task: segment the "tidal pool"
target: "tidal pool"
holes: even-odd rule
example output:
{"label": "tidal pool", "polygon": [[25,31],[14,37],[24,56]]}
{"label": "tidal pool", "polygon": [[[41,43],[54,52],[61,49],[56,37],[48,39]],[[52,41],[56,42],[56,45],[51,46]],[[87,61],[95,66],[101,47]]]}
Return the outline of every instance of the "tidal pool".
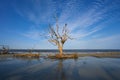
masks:
{"label": "tidal pool", "polygon": [[19,58],[7,57],[5,58],[0,58],[0,80],[120,80],[120,58],[105,58],[87,57],[80,57],[77,59],[70,59],[60,60],[44,58],[35,59],[25,58]]}

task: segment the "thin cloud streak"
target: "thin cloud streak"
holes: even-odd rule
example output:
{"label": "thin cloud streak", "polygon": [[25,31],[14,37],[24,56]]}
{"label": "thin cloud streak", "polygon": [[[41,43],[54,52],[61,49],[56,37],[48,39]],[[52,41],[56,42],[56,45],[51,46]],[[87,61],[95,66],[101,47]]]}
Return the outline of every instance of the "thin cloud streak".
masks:
{"label": "thin cloud streak", "polygon": [[55,3],[51,1],[53,0],[43,0],[45,1],[36,0],[32,1],[34,0],[29,0],[28,4],[29,2],[29,6],[26,2],[26,4],[22,4],[23,6],[24,7],[19,7],[18,3],[19,5],[19,2],[16,2],[16,6],[15,4],[14,7],[17,13],[23,17],[24,17],[28,20],[32,22],[36,25],[38,25],[42,23],[47,23],[51,21],[50,18],[51,20],[51,15],[52,17],[55,11],[54,4]]}
{"label": "thin cloud streak", "polygon": [[[84,1],[70,0],[64,1],[64,3],[60,4],[56,4],[60,2],[58,1],[48,0],[43,1],[35,0],[30,0],[31,6],[33,8],[25,7],[24,5],[24,9],[18,8],[20,7],[16,6],[16,9],[18,13],[19,14],[27,18],[27,19],[35,24],[34,26],[38,25],[42,23],[48,23],[46,24],[53,23],[54,21],[50,19],[54,19],[53,16],[53,15],[58,14],[59,10],[60,12],[58,17],[60,25],[63,25],[66,21],[68,24],[68,26],[71,32],[71,36],[75,36],[75,38],[83,38],[91,35],[101,30],[105,27],[106,27],[105,24],[106,23],[112,20],[113,17],[118,15],[110,16],[113,14],[111,13],[110,15],[106,14],[112,11],[109,10],[114,9],[112,10],[116,9],[116,5],[117,3],[115,1],[112,3],[109,2],[109,0],[96,0],[92,2],[90,2],[90,5],[88,5],[84,4]],[[33,39],[39,37],[38,35],[40,34],[38,30],[29,30],[23,35],[25,36],[33,38]],[[108,19],[105,19],[109,17],[109,21]],[[109,4],[107,7],[106,4]],[[83,7],[86,6],[88,7]],[[111,6],[112,4],[112,8]],[[102,20],[102,24],[101,22]],[[53,25],[55,25],[54,23]],[[41,25],[40,27],[42,27]],[[42,31],[41,29],[40,31]],[[34,34],[34,38],[33,36]]]}
{"label": "thin cloud streak", "polygon": [[63,48],[68,49],[119,49],[120,42],[117,40],[120,40],[120,35],[114,35],[110,36],[96,38],[93,38],[89,40],[82,40],[70,41],[66,43],[69,45],[65,45],[65,47]]}
{"label": "thin cloud streak", "polygon": [[[69,21],[68,24],[71,31],[73,35],[79,35],[78,37],[85,37],[94,33],[102,29],[103,27],[101,29],[97,29],[98,26],[102,26],[100,25],[105,26],[101,23],[98,23],[105,20],[105,24],[107,20],[108,21],[111,21],[106,19],[107,17],[108,19],[108,15],[110,20],[112,18],[114,18],[109,15],[105,14],[108,13],[111,8],[115,9],[114,8],[116,7],[114,6],[115,4],[113,1],[114,5],[112,5],[115,7],[108,6],[109,7],[103,6],[105,5],[104,1],[98,0],[96,1],[92,2],[95,3],[89,8],[88,9],[88,10],[83,13],[85,14],[80,14],[74,17],[73,15],[70,22],[69,20],[70,16],[69,13],[71,13],[73,12],[70,12],[69,8],[67,9],[69,10],[64,10],[66,11],[62,13],[62,16],[65,16],[61,18],[60,16],[60,21],[66,22],[64,21],[68,20]],[[73,9],[71,10],[74,11],[76,14],[78,10],[75,10],[78,8],[74,7],[74,3],[73,5],[71,5]],[[108,1],[106,0],[106,4],[108,4]],[[66,14],[67,11],[68,11],[68,14]],[[96,30],[93,29],[95,29],[96,27]],[[70,6],[66,6],[68,7]],[[66,9],[68,8],[64,8]],[[82,33],[82,36],[81,35]]]}
{"label": "thin cloud streak", "polygon": [[[103,15],[102,17],[103,12],[104,12],[106,11],[98,12],[97,8],[100,8],[98,7],[102,5],[103,4],[99,4],[99,6],[95,4],[94,3],[93,8],[88,11],[86,11],[84,15],[83,13],[82,16],[80,14],[76,16],[69,15],[73,12],[76,13],[77,13],[78,9],[77,11],[78,8],[73,6],[78,3],[72,3],[71,1],[66,4],[69,4],[69,5],[67,5],[61,14],[60,18],[59,19],[60,22],[65,22],[67,19],[69,22],[68,23],[70,29],[73,35],[80,35],[76,37],[81,37],[79,36],[83,37],[87,36],[93,33],[99,31],[97,30],[101,30],[99,29],[94,30],[95,27],[98,27],[96,26],[91,28],[90,27],[91,25],[96,24],[94,23],[101,21],[99,20],[103,19]],[[69,18],[72,16],[73,19],[70,21],[69,21]],[[69,8],[69,6],[70,5],[72,9],[71,11]],[[88,28],[92,29],[88,31],[86,31]],[[76,17],[78,18],[73,18]],[[80,33],[83,32],[85,33]],[[76,31],[77,29],[77,33]]]}

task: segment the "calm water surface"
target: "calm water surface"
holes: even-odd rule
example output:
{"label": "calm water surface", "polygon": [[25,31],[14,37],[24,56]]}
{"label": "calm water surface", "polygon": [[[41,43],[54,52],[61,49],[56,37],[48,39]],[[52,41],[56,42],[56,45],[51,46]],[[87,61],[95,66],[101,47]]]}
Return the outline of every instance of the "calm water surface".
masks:
{"label": "calm water surface", "polygon": [[0,58],[0,80],[120,80],[120,59],[118,58],[104,58],[86,57],[81,57],[77,59],[73,59],[59,60],[44,58],[35,59],[23,58],[16,58],[9,57],[5,58]]}

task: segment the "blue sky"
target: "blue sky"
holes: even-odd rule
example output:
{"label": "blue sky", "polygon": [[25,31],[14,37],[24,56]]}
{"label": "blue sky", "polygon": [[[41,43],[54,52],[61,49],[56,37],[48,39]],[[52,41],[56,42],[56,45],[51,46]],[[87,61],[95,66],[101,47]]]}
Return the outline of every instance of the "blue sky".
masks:
{"label": "blue sky", "polygon": [[50,24],[54,25],[55,23],[53,16],[56,15],[58,16],[59,24],[62,27],[66,22],[68,25],[68,27],[70,31],[70,35],[74,38],[76,39],[72,40],[69,40],[65,43],[64,48],[67,49],[120,49],[120,0],[0,0],[0,45],[6,44],[5,45],[10,45],[10,48],[19,49],[26,49],[30,48],[43,49],[57,49],[57,47],[52,45],[45,39],[38,34],[47,34],[48,26]]}

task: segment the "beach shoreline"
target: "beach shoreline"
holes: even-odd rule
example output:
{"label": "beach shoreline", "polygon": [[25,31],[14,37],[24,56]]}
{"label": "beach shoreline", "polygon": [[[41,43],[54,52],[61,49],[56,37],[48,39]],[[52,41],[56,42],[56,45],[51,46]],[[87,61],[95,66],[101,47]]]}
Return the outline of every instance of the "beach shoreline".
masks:
{"label": "beach shoreline", "polygon": [[[85,53],[79,52],[66,52],[63,54],[69,54],[67,55],[73,54],[77,54],[79,58],[80,57],[84,57],[89,56],[101,58],[107,57],[116,58],[120,58],[120,52],[101,52],[97,53],[99,52],[92,52],[94,53],[89,52],[91,53],[87,52],[86,53],[84,52]],[[0,54],[0,58],[3,57],[14,57],[14,55],[19,54],[26,54],[26,53],[18,53],[10,54],[12,53],[8,54]],[[40,57],[44,57],[49,55],[51,55],[49,54],[54,55],[58,53],[50,52],[44,52],[40,53],[36,53],[41,55],[40,56]],[[27,55],[28,54],[30,53],[27,53]],[[34,52],[33,54],[35,54]]]}

